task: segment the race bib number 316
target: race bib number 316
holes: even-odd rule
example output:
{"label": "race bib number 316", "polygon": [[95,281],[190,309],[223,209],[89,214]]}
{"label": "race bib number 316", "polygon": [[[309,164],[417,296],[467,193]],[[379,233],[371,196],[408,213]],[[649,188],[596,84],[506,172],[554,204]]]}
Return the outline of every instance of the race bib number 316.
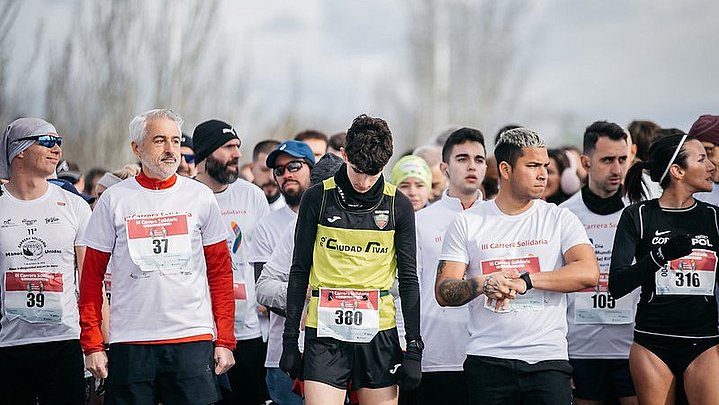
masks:
{"label": "race bib number 316", "polygon": [[329,337],[348,342],[370,342],[379,331],[379,290],[364,290],[319,288],[318,323],[317,337]]}
{"label": "race bib number 316", "polygon": [[714,294],[715,272],[717,261],[716,253],[712,251],[701,249],[694,249],[690,254],[679,259],[673,260],[659,270],[655,273],[656,295],[703,295],[705,296]]}

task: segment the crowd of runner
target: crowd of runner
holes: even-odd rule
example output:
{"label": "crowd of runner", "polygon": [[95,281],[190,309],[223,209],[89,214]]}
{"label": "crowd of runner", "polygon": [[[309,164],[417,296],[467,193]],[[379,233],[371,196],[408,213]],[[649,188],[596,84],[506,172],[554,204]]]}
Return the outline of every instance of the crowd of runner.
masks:
{"label": "crowd of runner", "polygon": [[[577,139],[583,147],[549,148],[539,133],[518,125],[506,125],[494,137],[491,157],[481,130],[458,127],[403,155],[390,168],[394,138],[385,120],[360,114],[345,132],[329,136],[315,129],[287,135],[291,140],[266,139],[248,148],[230,123],[212,119],[183,134],[182,118],[170,109],[153,109],[137,115],[129,124],[129,146],[137,160],[114,170],[95,168],[83,173],[77,164],[62,159],[62,133],[46,120],[22,117],[7,125],[0,143],[0,402],[10,404],[304,404],[314,405],[373,404],[719,404],[719,338],[716,279],[719,238],[719,115],[701,115],[688,131],[662,128],[650,121],[633,121],[626,129],[608,121],[593,121]],[[252,149],[252,162],[241,166],[241,150]]]}

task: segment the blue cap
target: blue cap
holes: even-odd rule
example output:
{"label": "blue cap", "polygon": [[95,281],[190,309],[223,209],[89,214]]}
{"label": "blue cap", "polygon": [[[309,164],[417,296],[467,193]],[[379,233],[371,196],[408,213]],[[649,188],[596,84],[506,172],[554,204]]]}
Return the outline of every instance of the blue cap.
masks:
{"label": "blue cap", "polygon": [[293,140],[287,140],[278,145],[266,158],[266,166],[269,168],[273,168],[276,160],[280,153],[285,153],[297,158],[303,158],[312,167],[314,166],[315,162],[314,154],[310,147],[304,142]]}

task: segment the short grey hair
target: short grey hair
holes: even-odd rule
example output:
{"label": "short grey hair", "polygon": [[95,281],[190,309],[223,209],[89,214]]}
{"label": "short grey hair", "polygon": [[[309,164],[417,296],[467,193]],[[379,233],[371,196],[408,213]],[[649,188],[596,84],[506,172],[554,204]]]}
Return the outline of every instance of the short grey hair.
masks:
{"label": "short grey hair", "polygon": [[503,143],[511,145],[520,148],[528,147],[529,148],[545,148],[545,141],[539,137],[539,135],[534,131],[530,129],[521,127],[508,130],[503,132],[500,137],[495,147]]}
{"label": "short grey hair", "polygon": [[181,137],[182,132],[181,127],[183,123],[183,120],[177,113],[170,109],[152,109],[134,117],[129,125],[129,140],[139,144],[141,143],[145,135],[146,123],[148,119],[163,118],[169,119],[176,123],[178,131]]}
{"label": "short grey hair", "polygon": [[437,145],[432,144],[428,144],[417,147],[412,154],[419,157],[423,159],[427,162],[428,166],[432,167],[439,164],[442,160],[442,147]]}

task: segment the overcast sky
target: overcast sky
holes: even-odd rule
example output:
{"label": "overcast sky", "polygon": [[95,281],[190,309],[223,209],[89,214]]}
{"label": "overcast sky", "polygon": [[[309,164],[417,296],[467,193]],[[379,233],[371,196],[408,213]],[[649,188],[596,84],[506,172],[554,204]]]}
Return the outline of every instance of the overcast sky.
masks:
{"label": "overcast sky", "polygon": [[[663,126],[687,130],[698,115],[709,112],[719,114],[719,55],[716,51],[719,40],[719,2],[710,0],[689,0],[669,2],[646,0],[622,1],[618,0],[600,1],[547,0],[535,3],[530,23],[531,37],[524,51],[530,66],[520,102],[505,122],[518,122],[536,129],[548,139],[555,139],[557,131],[568,128],[579,136],[587,125],[597,119],[608,119],[624,126],[633,119],[651,119]],[[278,0],[274,1],[226,1],[220,14],[221,40],[236,44],[236,53],[225,56],[228,63],[241,64],[250,77],[249,90],[252,113],[238,116],[236,126],[252,133],[253,113],[272,119],[293,108],[307,127],[319,127],[329,133],[346,129],[352,118],[362,112],[383,115],[378,109],[379,84],[390,83],[400,89],[408,85],[407,34],[408,21],[406,8],[409,1]],[[21,70],[34,50],[23,47],[24,37],[32,34],[39,22],[45,24],[51,38],[60,38],[68,29],[74,1],[24,0],[14,32],[12,68]],[[40,94],[27,108],[34,114],[42,114]],[[35,76],[27,88],[39,86],[43,79]],[[487,134],[493,134],[498,128],[479,128]]]}

